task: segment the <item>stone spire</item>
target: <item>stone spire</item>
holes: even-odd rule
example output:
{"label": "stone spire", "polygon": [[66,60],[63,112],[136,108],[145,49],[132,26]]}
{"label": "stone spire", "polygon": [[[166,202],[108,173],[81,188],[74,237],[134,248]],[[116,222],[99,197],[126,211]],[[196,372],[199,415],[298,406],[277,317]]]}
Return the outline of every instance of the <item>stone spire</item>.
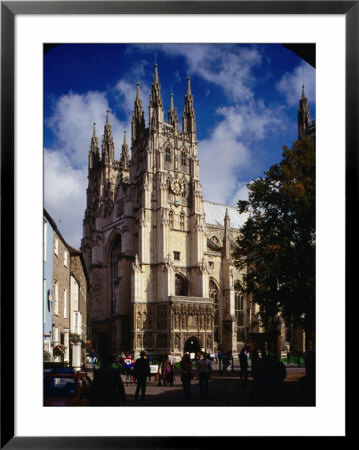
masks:
{"label": "stone spire", "polygon": [[122,150],[121,154],[120,161],[123,167],[123,168],[127,169],[129,165],[129,155],[128,146],[126,138],[126,131],[124,131],[124,138],[122,146]]}
{"label": "stone spire", "polygon": [[163,123],[163,107],[161,95],[161,88],[158,75],[157,62],[154,67],[154,76],[151,93],[149,107],[149,124],[151,128],[158,129],[158,123]]}
{"label": "stone spire", "polygon": [[96,123],[93,123],[93,134],[91,139],[91,143],[89,153],[89,157],[88,161],[89,169],[92,169],[95,160],[98,161],[100,156],[99,155],[99,149],[98,138],[96,134]]}
{"label": "stone spire", "polygon": [[138,81],[137,85],[137,89],[136,98],[134,104],[134,109],[132,117],[132,142],[142,138],[144,134],[145,128],[145,124],[144,113],[142,105],[142,101],[140,95],[140,85]]}
{"label": "stone spire", "polygon": [[230,220],[228,210],[226,207],[226,211],[224,219],[224,230],[223,249],[223,256],[228,259],[230,259],[230,243],[229,236]]}
{"label": "stone spire", "polygon": [[191,91],[191,87],[190,78],[188,75],[187,82],[187,91],[185,97],[185,101],[183,113],[182,128],[183,132],[195,135],[196,133],[196,124],[194,108],[193,103],[193,97]]}
{"label": "stone spire", "polygon": [[299,99],[298,116],[298,139],[301,139],[305,137],[308,133],[310,122],[310,111],[307,98],[306,98],[305,94],[304,85],[302,87],[302,95],[300,101]]}
{"label": "stone spire", "polygon": [[107,110],[106,123],[104,127],[104,133],[102,143],[102,156],[104,163],[108,163],[114,160],[114,143],[112,133],[112,128],[110,123],[109,114],[109,110]]}
{"label": "stone spire", "polygon": [[168,123],[173,126],[175,130],[178,130],[178,123],[177,108],[174,107],[174,102],[173,97],[172,88],[171,86],[170,103],[170,108],[168,114]]}

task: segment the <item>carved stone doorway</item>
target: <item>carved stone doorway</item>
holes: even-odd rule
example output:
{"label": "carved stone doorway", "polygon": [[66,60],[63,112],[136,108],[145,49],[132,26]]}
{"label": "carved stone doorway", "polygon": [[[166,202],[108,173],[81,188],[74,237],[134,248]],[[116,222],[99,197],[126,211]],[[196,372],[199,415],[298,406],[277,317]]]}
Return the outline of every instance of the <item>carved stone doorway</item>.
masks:
{"label": "carved stone doorway", "polygon": [[196,355],[201,349],[200,344],[197,337],[192,336],[185,341],[184,348],[184,352],[190,354],[190,358],[193,359],[194,359]]}

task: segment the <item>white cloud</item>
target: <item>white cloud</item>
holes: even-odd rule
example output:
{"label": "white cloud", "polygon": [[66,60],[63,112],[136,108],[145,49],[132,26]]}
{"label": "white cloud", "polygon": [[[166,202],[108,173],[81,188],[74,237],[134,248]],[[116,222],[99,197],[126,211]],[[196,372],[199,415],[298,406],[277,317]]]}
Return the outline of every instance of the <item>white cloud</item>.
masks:
{"label": "white cloud", "polygon": [[253,93],[251,86],[253,80],[251,72],[253,68],[260,65],[262,57],[260,53],[256,47],[244,47],[229,45],[210,45],[204,44],[200,45],[188,44],[175,45],[166,44],[159,47],[167,54],[177,56],[181,55],[186,58],[190,75],[196,74],[205,80],[215,84],[223,89],[227,96],[233,100],[247,100],[253,97]]}
{"label": "white cloud", "polygon": [[87,172],[87,166],[84,166],[80,169],[74,169],[71,162],[62,149],[55,151],[44,150],[44,181],[45,185],[44,194],[44,205],[55,222],[67,243],[76,248],[79,248],[82,236],[82,223],[86,204]]}
{"label": "white cloud", "polygon": [[[57,149],[61,147],[71,161],[73,166],[80,166],[87,162],[90,143],[92,134],[93,122],[97,123],[96,128],[100,146],[103,127],[106,120],[106,110],[110,109],[104,92],[89,92],[83,95],[71,93],[64,95],[59,98],[54,107],[54,111],[52,115],[46,123],[48,127],[52,130],[57,140],[56,145]],[[116,156],[119,157],[121,147],[123,140],[123,134],[126,124],[120,122],[110,111],[110,121],[112,128],[114,139]]]}
{"label": "white cloud", "polygon": [[309,104],[314,104],[316,100],[315,93],[315,69],[304,61],[303,61],[290,73],[286,72],[276,86],[277,90],[285,96],[287,101],[288,105],[297,105],[302,93],[302,86],[304,83],[306,97],[308,98]]}
{"label": "white cloud", "polygon": [[203,186],[203,196],[207,200],[234,205],[240,199],[246,199],[246,182],[243,178],[249,166],[254,165],[256,156],[255,147],[261,139],[262,140],[268,136],[269,131],[282,126],[281,120],[261,103],[259,109],[251,102],[248,106],[224,107],[217,111],[224,117],[212,131],[210,137],[199,142],[199,154],[201,175],[200,179]]}

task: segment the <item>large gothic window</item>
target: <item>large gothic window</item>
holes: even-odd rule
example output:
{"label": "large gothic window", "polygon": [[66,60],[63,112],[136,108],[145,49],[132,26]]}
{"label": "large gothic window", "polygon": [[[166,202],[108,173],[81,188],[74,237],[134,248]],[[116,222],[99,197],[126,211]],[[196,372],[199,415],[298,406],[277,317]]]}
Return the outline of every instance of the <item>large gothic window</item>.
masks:
{"label": "large gothic window", "polygon": [[167,162],[171,162],[172,159],[171,154],[171,148],[169,147],[167,147],[165,153],[165,159]]}
{"label": "large gothic window", "polygon": [[183,230],[185,229],[185,214],[182,212],[181,211],[180,218],[180,229]]}
{"label": "large gothic window", "polygon": [[244,314],[244,296],[243,292],[242,287],[239,281],[236,281],[234,285],[235,295],[235,315],[237,320],[237,324],[238,334],[237,340],[242,341],[243,339]]}
{"label": "large gothic window", "polygon": [[185,277],[181,275],[177,274],[175,276],[175,295],[178,296],[188,296],[188,283]]}
{"label": "large gothic window", "polygon": [[214,317],[214,338],[215,342],[219,343],[219,290],[217,284],[212,280],[210,280],[209,285],[209,295],[214,301],[214,310],[215,308]]}
{"label": "large gothic window", "polygon": [[122,236],[118,235],[115,240],[112,246],[110,256],[110,267],[111,271],[110,275],[111,279],[111,312],[113,313],[115,312],[116,296],[115,287],[119,280],[118,267],[118,263],[121,251],[121,237]]}
{"label": "large gothic window", "polygon": [[184,166],[188,165],[187,164],[187,160],[186,153],[187,152],[183,151],[181,153],[181,164]]}

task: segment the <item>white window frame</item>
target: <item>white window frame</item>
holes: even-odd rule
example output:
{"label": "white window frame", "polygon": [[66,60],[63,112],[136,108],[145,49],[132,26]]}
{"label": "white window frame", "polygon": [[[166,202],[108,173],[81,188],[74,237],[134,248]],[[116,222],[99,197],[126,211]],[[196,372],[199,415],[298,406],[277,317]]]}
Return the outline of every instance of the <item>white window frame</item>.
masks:
{"label": "white window frame", "polygon": [[58,256],[59,242],[58,238],[56,237],[55,236],[54,245],[54,253],[57,257]]}
{"label": "white window frame", "polygon": [[68,291],[66,287],[65,286],[63,294],[64,308],[63,315],[64,313],[64,318],[68,318]]}
{"label": "white window frame", "polygon": [[59,330],[57,326],[54,326],[53,329],[53,345],[55,346],[59,344]]}
{"label": "white window frame", "polygon": [[68,254],[67,250],[64,250],[64,266],[67,267],[68,265]]}

